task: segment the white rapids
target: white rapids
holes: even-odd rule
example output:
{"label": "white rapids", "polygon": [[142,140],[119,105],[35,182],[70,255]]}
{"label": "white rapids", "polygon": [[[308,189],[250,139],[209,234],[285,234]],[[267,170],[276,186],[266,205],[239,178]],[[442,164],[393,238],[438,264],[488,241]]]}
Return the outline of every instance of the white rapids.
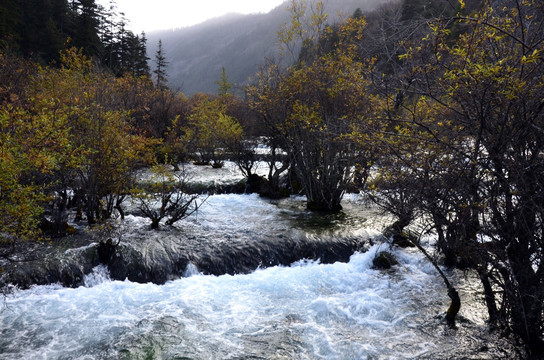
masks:
{"label": "white rapids", "polygon": [[[416,250],[391,250],[400,263],[393,272],[372,270],[372,260],[377,252],[388,249],[386,245],[373,245],[368,252],[354,254],[348,263],[323,264],[312,261],[300,261],[288,267],[260,268],[248,275],[203,276],[193,264],[188,265],[183,278],[160,285],[111,280],[106,267],[98,267],[84,279],[83,286],[72,290],[57,285],[39,286],[6,295],[0,305],[0,360],[71,359],[337,359],[433,359],[450,357],[466,344],[465,338],[474,339],[486,330],[482,317],[463,306],[461,313],[471,325],[466,325],[457,336],[441,318],[449,303],[442,280],[426,259]],[[355,195],[346,198],[344,215],[326,218],[326,226],[320,226],[323,219],[304,211],[303,199],[294,198],[278,202],[265,201],[254,195],[219,195],[211,197],[199,213],[176,224],[176,231],[151,232],[144,229],[148,221],[133,215],[126,217],[127,236],[177,236],[177,231],[193,234],[192,241],[229,241],[236,237],[256,242],[264,231],[267,236],[362,236],[383,228],[379,220],[368,221],[372,214],[365,210]]]}
{"label": "white rapids", "polygon": [[[454,351],[457,345],[455,339],[449,336],[437,317],[447,304],[443,285],[431,266],[416,252],[396,251],[401,264],[395,273],[386,273],[371,269],[372,257],[381,248],[377,245],[366,253],[353,255],[349,263],[321,264],[314,262],[300,262],[288,267],[260,269],[249,275],[224,276],[220,277],[196,275],[160,285],[110,281],[103,268],[99,268],[85,280],[87,285],[73,290],[56,286],[42,286],[8,295],[3,305],[0,321],[0,359],[223,359],[351,359],[414,358],[448,348]],[[433,333],[438,328],[445,333]]]}

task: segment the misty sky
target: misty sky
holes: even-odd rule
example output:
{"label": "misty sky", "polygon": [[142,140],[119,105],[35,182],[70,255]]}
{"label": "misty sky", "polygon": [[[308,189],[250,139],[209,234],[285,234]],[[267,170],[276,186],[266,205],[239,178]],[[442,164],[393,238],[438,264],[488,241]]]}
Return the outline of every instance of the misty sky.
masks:
{"label": "misty sky", "polygon": [[[130,30],[136,33],[143,31],[147,32],[158,30],[170,29],[198,24],[210,18],[216,17],[233,12],[248,14],[249,13],[267,12],[281,4],[285,0],[116,0],[118,12],[124,12],[126,17],[130,20]],[[110,0],[98,0],[97,3],[107,6]]]}

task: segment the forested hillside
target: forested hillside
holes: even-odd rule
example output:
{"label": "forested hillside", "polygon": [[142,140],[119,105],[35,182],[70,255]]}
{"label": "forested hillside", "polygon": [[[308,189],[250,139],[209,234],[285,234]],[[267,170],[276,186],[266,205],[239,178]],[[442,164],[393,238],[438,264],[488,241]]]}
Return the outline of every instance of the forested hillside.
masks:
{"label": "forested hillside", "polygon": [[[155,53],[159,39],[162,40],[164,48],[170,63],[168,69],[169,83],[172,88],[178,89],[188,95],[198,92],[215,93],[217,89],[215,82],[219,79],[223,66],[230,80],[235,84],[242,86],[265,62],[266,58],[279,56],[279,48],[277,33],[283,24],[291,19],[287,9],[290,2],[286,2],[267,14],[258,14],[248,15],[232,14],[208,21],[202,24],[187,28],[148,33],[149,43],[148,47],[150,56]],[[352,14],[358,7],[365,13],[374,9],[380,4],[390,0],[351,0],[347,1],[329,0],[326,4],[325,10],[329,15],[329,21],[333,23]],[[241,87],[237,89],[238,93],[242,93]]]}
{"label": "forested hillside", "polygon": [[16,1],[8,0],[0,3],[0,46],[8,52],[21,55],[45,65],[54,64],[59,64],[61,50],[75,47],[83,49],[84,54],[93,58],[103,66],[108,68],[117,75],[128,73],[138,76],[148,74],[149,70],[147,62],[146,38],[144,33],[137,35],[126,29],[126,21],[119,13],[114,2],[107,8],[97,5],[94,0],[78,0],[72,1],[60,0],[44,1],[34,0]]}

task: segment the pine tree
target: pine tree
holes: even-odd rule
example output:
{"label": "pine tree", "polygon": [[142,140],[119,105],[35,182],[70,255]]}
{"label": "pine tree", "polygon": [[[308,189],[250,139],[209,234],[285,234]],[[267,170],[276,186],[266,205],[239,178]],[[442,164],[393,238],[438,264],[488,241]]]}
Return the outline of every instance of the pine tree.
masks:
{"label": "pine tree", "polygon": [[230,83],[226,73],[226,71],[224,67],[222,67],[222,74],[219,81],[215,82],[218,86],[218,92],[220,96],[224,96],[228,94],[232,86],[232,84]]}
{"label": "pine tree", "polygon": [[119,68],[117,56],[116,31],[117,22],[116,24],[117,12],[116,13],[117,6],[113,0],[105,7],[100,7],[101,17],[100,21],[99,34],[103,49],[101,60],[103,65],[109,68],[112,72],[117,73],[117,69]]}
{"label": "pine tree", "polygon": [[16,0],[5,0],[0,3],[0,45],[14,47],[18,43],[19,37],[18,27],[20,23],[20,2]]}
{"label": "pine tree", "polygon": [[76,31],[74,37],[75,46],[84,49],[84,53],[90,56],[95,56],[99,55],[102,49],[102,44],[99,37],[100,15],[98,11],[98,7],[94,0],[79,0],[79,10],[76,16]]}
{"label": "pine tree", "polygon": [[357,19],[359,19],[363,17],[364,15],[361,9],[359,8],[357,8],[352,15],[352,18]]}
{"label": "pine tree", "polygon": [[150,69],[148,62],[149,58],[147,56],[147,39],[145,34],[142,30],[141,36],[137,37],[138,41],[138,44],[135,65],[135,72],[134,70],[136,76],[149,76]]}
{"label": "pine tree", "polygon": [[[72,35],[71,30],[70,11],[66,0],[51,0],[46,2],[38,0],[29,0],[13,3],[8,3],[9,10],[7,16],[15,16],[7,24],[12,26],[5,26],[7,32],[5,38],[8,45],[18,49],[24,55],[32,58],[43,63],[49,63],[54,60],[59,60],[59,51],[63,48],[67,38]],[[15,23],[16,27],[12,27]]]}
{"label": "pine tree", "polygon": [[153,72],[156,77],[156,84],[157,88],[161,88],[166,87],[167,80],[166,69],[168,63],[166,59],[164,50],[162,46],[162,40],[159,40],[158,47],[155,57],[156,68]]}

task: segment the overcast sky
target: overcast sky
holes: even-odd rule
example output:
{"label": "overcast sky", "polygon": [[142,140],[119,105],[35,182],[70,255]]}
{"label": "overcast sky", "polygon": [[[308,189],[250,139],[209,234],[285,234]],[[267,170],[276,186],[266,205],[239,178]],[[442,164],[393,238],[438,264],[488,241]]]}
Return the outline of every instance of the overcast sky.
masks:
{"label": "overcast sky", "polygon": [[[133,32],[138,33],[142,31],[148,32],[156,30],[163,30],[194,25],[202,22],[210,18],[216,17],[233,12],[247,14],[252,13],[267,12],[281,4],[285,0],[116,0],[118,12],[123,12],[130,21],[130,28]],[[99,0],[96,2],[107,7],[109,0]]]}

